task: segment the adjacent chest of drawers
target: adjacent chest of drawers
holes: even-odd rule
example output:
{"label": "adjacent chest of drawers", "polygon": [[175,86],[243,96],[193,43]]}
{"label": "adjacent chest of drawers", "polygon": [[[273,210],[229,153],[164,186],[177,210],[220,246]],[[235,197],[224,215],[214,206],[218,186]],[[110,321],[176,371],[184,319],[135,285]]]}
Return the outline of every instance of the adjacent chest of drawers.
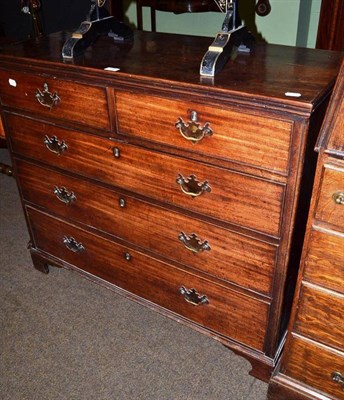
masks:
{"label": "adjacent chest of drawers", "polygon": [[307,231],[298,284],[295,297],[292,317],[285,349],[279,368],[271,383],[269,391],[269,399],[276,400],[334,399],[339,400],[344,399],[344,103],[343,99],[344,83],[344,64],[343,64],[319,141],[318,149],[320,153]]}
{"label": "adjacent chest of drawers", "polygon": [[[208,44],[208,39],[142,32],[136,34],[133,45],[115,45],[102,37],[84,56],[70,64],[62,63],[60,53],[64,38],[63,34],[54,34],[38,42],[15,45],[0,56],[0,90],[2,117],[11,151],[17,180],[31,236],[30,250],[35,267],[47,273],[49,265],[72,269],[133,299],[213,337],[251,361],[253,375],[267,380],[279,356],[284,340],[290,297],[298,264],[312,177],[312,161],[306,155],[313,146],[339,65],[339,54],[272,46],[258,47],[251,56],[237,56],[215,80],[202,80],[198,73],[199,63]],[[119,67],[119,72],[107,71],[105,67]]]}

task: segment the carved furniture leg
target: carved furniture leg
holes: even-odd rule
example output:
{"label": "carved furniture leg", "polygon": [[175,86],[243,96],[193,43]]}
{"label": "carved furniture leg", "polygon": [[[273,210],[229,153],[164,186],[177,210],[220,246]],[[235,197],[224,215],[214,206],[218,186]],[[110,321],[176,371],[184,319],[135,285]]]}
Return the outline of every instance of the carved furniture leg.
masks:
{"label": "carved furniture leg", "polygon": [[13,168],[11,166],[0,162],[0,173],[6,174],[8,176],[13,176]]}

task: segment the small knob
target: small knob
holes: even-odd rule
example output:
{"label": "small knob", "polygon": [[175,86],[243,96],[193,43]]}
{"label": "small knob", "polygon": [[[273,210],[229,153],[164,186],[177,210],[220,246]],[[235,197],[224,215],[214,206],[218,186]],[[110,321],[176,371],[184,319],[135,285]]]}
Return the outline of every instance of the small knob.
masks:
{"label": "small knob", "polygon": [[332,381],[336,383],[344,390],[344,375],[341,373],[337,371],[334,371],[331,375],[331,377]]}
{"label": "small knob", "polygon": [[115,158],[120,158],[120,149],[118,147],[114,147],[113,150],[113,154]]}
{"label": "small knob", "polygon": [[132,257],[130,253],[129,252],[125,252],[124,255],[124,257],[126,261],[130,261]]}
{"label": "small knob", "polygon": [[122,209],[123,208],[126,206],[126,200],[124,198],[120,198],[119,201],[119,205]]}
{"label": "small knob", "polygon": [[334,202],[339,205],[344,205],[344,192],[339,191],[339,192],[334,193],[332,196]]}

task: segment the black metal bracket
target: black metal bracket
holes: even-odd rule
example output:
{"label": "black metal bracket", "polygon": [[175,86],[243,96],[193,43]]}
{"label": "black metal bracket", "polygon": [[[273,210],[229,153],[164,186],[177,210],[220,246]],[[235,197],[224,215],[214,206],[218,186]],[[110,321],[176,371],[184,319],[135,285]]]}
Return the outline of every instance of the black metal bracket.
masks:
{"label": "black metal bracket", "polygon": [[109,15],[109,14],[105,7],[99,8],[98,0],[91,0],[91,7],[85,21],[81,22],[80,26],[76,31],[72,33],[71,37],[67,39],[62,49],[62,57],[65,59],[72,59],[84,53],[84,52],[99,36],[106,35],[113,38],[116,43],[128,42],[133,40],[133,31],[124,23]]}
{"label": "black metal bracket", "polygon": [[253,36],[247,29],[242,22],[238,10],[238,0],[231,0],[226,3],[226,14],[221,31],[217,33],[213,42],[209,47],[202,60],[200,68],[200,75],[213,77],[223,69],[229,58],[233,56],[235,52],[250,53],[254,46],[255,41]]}

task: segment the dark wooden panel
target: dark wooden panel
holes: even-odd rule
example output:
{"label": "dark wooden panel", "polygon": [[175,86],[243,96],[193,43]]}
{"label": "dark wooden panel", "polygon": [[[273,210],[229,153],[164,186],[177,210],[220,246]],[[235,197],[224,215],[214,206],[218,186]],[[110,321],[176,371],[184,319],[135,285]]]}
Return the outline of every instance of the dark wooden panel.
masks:
{"label": "dark wooden panel", "polygon": [[332,100],[329,106],[322,128],[318,146],[324,146],[327,152],[344,157],[344,95],[343,97],[344,89],[344,58],[341,67],[335,87],[332,96]]}
{"label": "dark wooden panel", "polygon": [[337,50],[344,51],[344,2],[341,0],[322,0],[318,29],[316,47],[320,49]]}

